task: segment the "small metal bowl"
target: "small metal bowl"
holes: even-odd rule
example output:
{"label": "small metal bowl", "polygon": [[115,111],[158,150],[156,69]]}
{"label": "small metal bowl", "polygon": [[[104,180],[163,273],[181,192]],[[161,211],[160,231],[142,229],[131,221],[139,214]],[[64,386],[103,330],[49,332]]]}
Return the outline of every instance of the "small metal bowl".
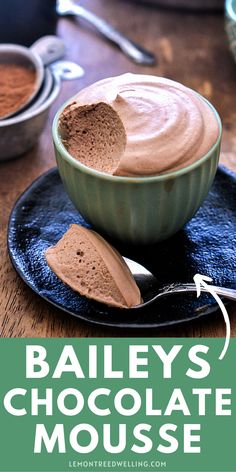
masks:
{"label": "small metal bowl", "polygon": [[18,156],[29,150],[37,141],[43,129],[47,119],[50,107],[57,97],[60,90],[60,80],[57,78],[53,78],[53,86],[51,92],[48,97],[40,106],[33,109],[30,108],[22,114],[12,118],[0,121],[0,161],[10,159]]}
{"label": "small metal bowl", "polygon": [[228,37],[230,49],[232,53],[235,60],[236,62],[236,0],[226,0],[225,7],[225,24],[226,30]]}
{"label": "small metal bowl", "polygon": [[77,64],[67,61],[59,61],[48,69],[41,91],[32,104],[28,109],[16,116],[5,120],[0,120],[0,161],[2,161],[14,158],[26,152],[32,148],[38,140],[47,120],[48,114],[51,106],[56,99],[60,91],[61,85],[61,80],[69,80],[81,77],[84,73],[83,69]]}
{"label": "small metal bowl", "polygon": [[33,100],[31,105],[21,112],[21,116],[28,114],[29,110],[32,111],[39,107],[42,103],[43,104],[48,97],[52,90],[54,84],[53,77],[53,76],[49,68],[45,68],[45,76],[44,81],[40,89],[40,90],[34,100]]}
{"label": "small metal bowl", "polygon": [[31,49],[20,45],[10,44],[0,44],[0,64],[14,64],[26,67],[34,72],[35,76],[34,82],[32,86],[32,91],[28,97],[26,97],[24,102],[16,109],[12,111],[9,111],[2,116],[1,120],[4,120],[11,116],[16,114],[19,111],[27,106],[30,101],[34,99],[40,88],[43,82],[44,76],[44,67],[43,63],[41,59],[38,55],[33,53]]}
{"label": "small metal bowl", "polygon": [[9,119],[18,115],[28,107],[40,92],[43,83],[45,79],[45,71],[44,66],[51,64],[65,55],[65,46],[63,41],[56,36],[44,36],[37,41],[29,48],[15,44],[0,44],[0,64],[17,64],[26,66],[35,72],[35,79],[31,94],[26,98],[25,102],[21,104],[19,108],[1,117],[1,121],[4,120]]}

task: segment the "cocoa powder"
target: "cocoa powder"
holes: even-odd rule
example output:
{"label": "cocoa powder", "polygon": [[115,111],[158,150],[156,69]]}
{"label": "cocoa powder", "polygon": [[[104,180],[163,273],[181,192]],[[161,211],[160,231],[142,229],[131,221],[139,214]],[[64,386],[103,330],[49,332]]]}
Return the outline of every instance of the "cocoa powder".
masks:
{"label": "cocoa powder", "polygon": [[34,90],[36,75],[35,71],[31,68],[21,64],[4,63],[0,63],[0,118],[6,115],[14,113],[24,105],[32,94]]}

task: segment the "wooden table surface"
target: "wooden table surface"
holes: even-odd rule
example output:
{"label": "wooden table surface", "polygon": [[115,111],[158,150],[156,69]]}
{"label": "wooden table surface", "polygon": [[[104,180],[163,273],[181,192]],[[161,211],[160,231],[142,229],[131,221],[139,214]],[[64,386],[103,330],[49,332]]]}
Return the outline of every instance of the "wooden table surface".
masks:
{"label": "wooden table surface", "polygon": [[[137,73],[149,73],[169,77],[197,90],[210,99],[217,108],[223,120],[224,128],[221,161],[236,172],[236,66],[228,49],[227,39],[224,30],[224,19],[220,14],[188,13],[136,5],[132,2],[119,0],[85,0],[80,2],[107,19],[122,31],[154,52],[158,57],[158,64],[153,68],[142,67],[131,62],[118,50],[90,29],[70,19],[60,19],[58,26],[58,33],[65,41],[67,48],[67,58],[79,62],[85,69],[85,76],[80,80],[64,83],[62,91],[52,108],[46,127],[37,146],[29,153],[19,158],[0,165],[1,230],[0,297],[0,328],[2,337],[62,337],[154,336],[219,337],[225,335],[225,326],[220,314],[209,318],[172,328],[147,331],[133,331],[99,328],[85,324],[53,307],[41,299],[26,286],[15,272],[9,260],[6,244],[6,233],[9,214],[16,199],[35,178],[55,165],[51,136],[51,125],[53,116],[60,105],[67,99],[83,87],[99,79],[129,71]],[[231,319],[232,335],[236,337],[236,302],[228,309]]]}

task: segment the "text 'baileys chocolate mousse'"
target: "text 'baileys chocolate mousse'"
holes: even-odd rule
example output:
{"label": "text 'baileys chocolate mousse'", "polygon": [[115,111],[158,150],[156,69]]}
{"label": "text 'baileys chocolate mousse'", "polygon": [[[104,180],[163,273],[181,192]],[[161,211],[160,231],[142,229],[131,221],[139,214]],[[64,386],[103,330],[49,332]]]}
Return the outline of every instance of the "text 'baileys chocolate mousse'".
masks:
{"label": "text 'baileys chocolate mousse'", "polygon": [[114,175],[139,177],[163,174],[186,167],[203,157],[212,147],[216,142],[219,136],[219,125],[212,108],[200,95],[183,85],[165,78],[146,75],[128,74],[102,80],[80,91],[73,100],[60,115],[59,129],[64,146],[71,155],[83,164],[94,169]]}

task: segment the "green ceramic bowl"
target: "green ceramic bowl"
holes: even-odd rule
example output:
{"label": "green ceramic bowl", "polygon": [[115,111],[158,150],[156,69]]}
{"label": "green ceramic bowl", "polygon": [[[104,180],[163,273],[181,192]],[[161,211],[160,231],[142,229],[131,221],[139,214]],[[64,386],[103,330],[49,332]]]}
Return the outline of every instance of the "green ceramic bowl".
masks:
{"label": "green ceramic bowl", "polygon": [[72,157],[67,151],[62,143],[58,130],[58,119],[66,104],[56,114],[53,125],[53,136],[58,167],[65,188],[73,203],[86,220],[92,224],[96,230],[101,231],[126,243],[143,244],[152,244],[165,239],[177,232],[196,212],[207,195],[212,184],[218,164],[222,129],[221,122],[218,114],[208,101],[209,106],[213,109],[219,124],[219,136],[215,145],[210,149],[208,153],[195,163],[177,171],[163,175],[137,178],[114,176],[97,171],[84,165]]}
{"label": "green ceramic bowl", "polygon": [[230,48],[236,62],[236,0],[226,0],[225,4],[225,8],[226,22],[225,21],[226,31],[228,36]]}

